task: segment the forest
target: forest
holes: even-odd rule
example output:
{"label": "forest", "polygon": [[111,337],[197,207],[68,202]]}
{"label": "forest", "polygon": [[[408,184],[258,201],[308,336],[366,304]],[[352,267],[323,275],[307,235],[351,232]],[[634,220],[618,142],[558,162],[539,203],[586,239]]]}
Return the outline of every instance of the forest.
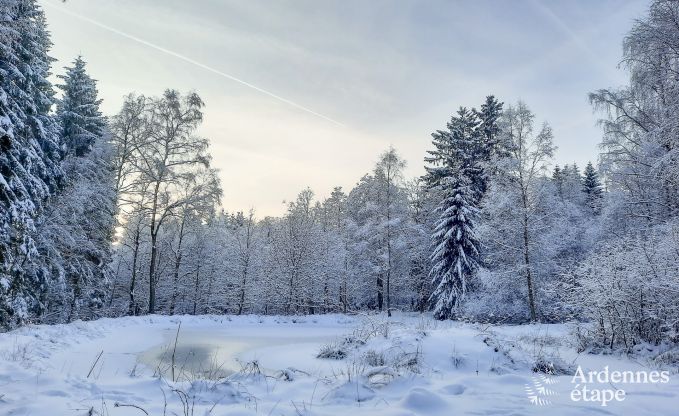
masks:
{"label": "forest", "polygon": [[427,174],[416,178],[404,176],[406,162],[392,146],[377,156],[373,170],[358,177],[352,189],[333,188],[330,198],[320,199],[300,179],[300,194],[291,196],[281,217],[259,217],[255,209],[229,213],[221,208],[222,186],[211,161],[210,139],[197,136],[205,106],[198,92],[168,89],[159,97],[131,91],[116,114],[102,115],[95,74],[89,74],[86,56],[77,56],[67,68],[52,68],[50,32],[44,13],[35,0],[2,0],[0,6],[0,326],[6,331],[31,323],[53,324],[100,318],[145,315],[255,314],[276,315],[409,311],[430,312],[439,320],[510,324],[578,321],[588,324],[578,336],[583,347],[630,349],[641,343],[679,343],[679,128],[676,116],[679,112],[679,5],[676,1],[656,0],[623,38],[621,64],[629,76],[626,86],[589,92],[592,109],[599,115],[602,134],[599,153],[585,166],[553,164],[557,150],[549,122],[540,118],[540,111],[513,97],[486,96],[451,109],[451,118],[431,127],[430,145],[422,161]]}

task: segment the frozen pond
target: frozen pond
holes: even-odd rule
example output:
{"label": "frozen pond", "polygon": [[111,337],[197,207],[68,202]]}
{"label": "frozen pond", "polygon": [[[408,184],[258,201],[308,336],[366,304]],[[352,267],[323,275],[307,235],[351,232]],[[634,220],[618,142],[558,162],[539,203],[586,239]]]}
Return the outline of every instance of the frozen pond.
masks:
{"label": "frozen pond", "polygon": [[174,361],[175,379],[191,380],[199,378],[212,379],[223,378],[241,370],[248,361],[257,360],[261,369],[272,371],[278,370],[275,350],[280,347],[289,347],[295,345],[313,356],[307,357],[313,360],[315,351],[324,343],[334,339],[333,335],[321,336],[315,335],[290,337],[280,333],[266,334],[259,336],[232,334],[217,331],[187,330],[181,329],[175,348],[176,331],[165,330],[163,343],[143,352],[139,356],[139,361],[157,374],[161,374],[167,378],[172,378],[172,367]]}

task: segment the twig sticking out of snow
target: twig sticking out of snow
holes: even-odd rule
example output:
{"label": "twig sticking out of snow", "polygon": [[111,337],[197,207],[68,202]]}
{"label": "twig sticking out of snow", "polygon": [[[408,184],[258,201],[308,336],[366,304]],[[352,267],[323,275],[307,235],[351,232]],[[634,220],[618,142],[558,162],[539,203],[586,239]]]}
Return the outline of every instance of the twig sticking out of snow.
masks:
{"label": "twig sticking out of snow", "polygon": [[180,320],[177,330],[174,344],[173,351],[171,358],[171,369],[172,381],[174,382],[176,381],[175,374],[175,363],[176,351],[178,340],[179,335],[181,327],[181,322]]}
{"label": "twig sticking out of snow", "polygon": [[96,365],[100,359],[103,354],[103,349],[98,355],[91,367],[88,373],[86,378],[89,378],[93,371]]}
{"label": "twig sticking out of snow", "polygon": [[128,407],[135,408],[141,411],[147,415],[149,415],[149,413],[144,409],[139,406],[132,404],[123,404],[116,402],[115,404],[114,402],[114,407]]}

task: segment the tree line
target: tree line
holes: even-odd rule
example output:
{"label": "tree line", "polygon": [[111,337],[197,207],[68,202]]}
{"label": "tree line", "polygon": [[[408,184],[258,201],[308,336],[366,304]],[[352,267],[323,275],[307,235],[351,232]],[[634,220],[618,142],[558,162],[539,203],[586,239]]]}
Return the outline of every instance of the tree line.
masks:
{"label": "tree line", "polygon": [[559,322],[578,319],[589,323],[585,339],[593,345],[630,348],[641,342],[677,341],[679,319],[677,254],[679,250],[675,106],[679,105],[676,73],[679,8],[674,1],[654,0],[647,16],[635,23],[623,42],[623,63],[630,76],[627,87],[595,91],[588,97],[600,115],[603,135],[598,164],[554,166],[554,134],[548,123],[539,121],[525,102],[506,104],[490,94],[478,107],[462,107],[432,137],[423,177],[405,178],[405,162],[394,148],[387,148],[351,190],[335,187],[329,197],[320,199],[307,188],[287,203],[284,216],[258,218],[255,212],[225,212],[221,207],[222,190],[217,170],[212,166],[208,140],[195,134],[203,119],[204,104],[197,93],[168,90],[159,97],[128,94],[119,112],[108,119],[101,114],[96,85],[81,57],[76,58],[53,86],[50,82],[49,34],[43,13],[34,0],[7,0],[0,5],[0,203],[0,322],[5,330],[27,322],[54,322],[151,313],[176,314],[230,313],[286,314],[397,310],[432,311],[436,318],[491,322]]}

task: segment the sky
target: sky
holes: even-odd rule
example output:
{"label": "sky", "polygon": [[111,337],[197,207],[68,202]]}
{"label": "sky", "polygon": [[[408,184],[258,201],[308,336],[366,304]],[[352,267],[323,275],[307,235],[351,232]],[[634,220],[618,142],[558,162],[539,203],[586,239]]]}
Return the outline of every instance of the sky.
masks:
{"label": "sky", "polygon": [[134,92],[150,96],[160,95],[166,88],[197,92],[205,101],[204,121],[197,134],[210,140],[214,167],[219,168],[224,192],[222,204],[227,211],[255,209],[258,216],[283,214],[286,200],[293,200],[299,191],[310,186],[319,198],[328,197],[334,186],[341,186],[348,192],[363,175],[371,171],[381,152],[393,145],[408,164],[405,177],[423,174],[423,157],[431,145],[431,132],[442,128],[460,106],[478,107],[490,93],[507,103],[526,102],[540,123],[546,121],[554,128],[558,164],[596,162],[601,133],[586,94],[597,89],[625,85],[625,70],[618,67],[623,36],[648,7],[648,0],[512,0],[447,1],[373,0],[278,0],[274,1],[208,0],[39,0],[45,9],[52,38],[53,73],[58,74],[78,55],[82,55],[98,85],[105,115],[117,114],[126,94]]}

